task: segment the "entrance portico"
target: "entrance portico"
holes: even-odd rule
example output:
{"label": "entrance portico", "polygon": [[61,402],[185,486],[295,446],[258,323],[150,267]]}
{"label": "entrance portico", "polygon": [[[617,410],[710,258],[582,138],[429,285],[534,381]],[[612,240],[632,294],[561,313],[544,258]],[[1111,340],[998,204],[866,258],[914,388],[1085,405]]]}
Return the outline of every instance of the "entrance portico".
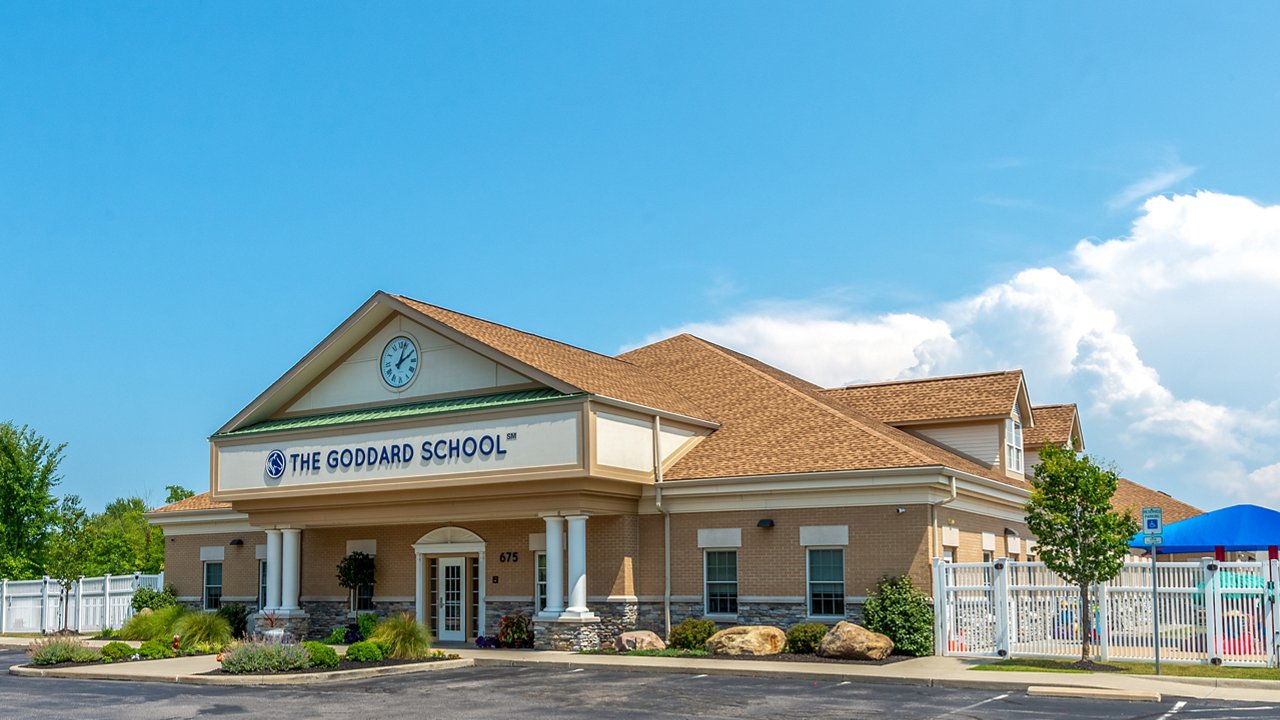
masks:
{"label": "entrance portico", "polygon": [[[478,534],[461,527],[449,526],[431,530],[412,545],[415,555],[415,611],[418,622],[431,627],[433,635],[439,640],[449,642],[465,642],[476,637],[470,628],[483,628],[478,619],[485,617],[486,542]],[[466,572],[472,561],[476,564],[474,574]],[[466,600],[472,595],[476,598],[474,606]]]}

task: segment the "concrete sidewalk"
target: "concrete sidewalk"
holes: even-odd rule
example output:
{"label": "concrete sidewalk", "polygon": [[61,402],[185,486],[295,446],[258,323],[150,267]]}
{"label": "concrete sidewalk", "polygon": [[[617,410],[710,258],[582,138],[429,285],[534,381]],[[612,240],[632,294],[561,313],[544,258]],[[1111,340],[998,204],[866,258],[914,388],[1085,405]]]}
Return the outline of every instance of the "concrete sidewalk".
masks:
{"label": "concrete sidewalk", "polygon": [[[25,650],[33,641],[44,639],[46,637],[28,637],[6,636],[0,635],[0,649]],[[111,639],[96,639],[91,636],[79,635],[81,636],[65,636],[71,639],[77,639],[82,641],[90,647],[100,648],[111,642],[118,642]],[[136,641],[121,641],[136,648],[142,643]]]}

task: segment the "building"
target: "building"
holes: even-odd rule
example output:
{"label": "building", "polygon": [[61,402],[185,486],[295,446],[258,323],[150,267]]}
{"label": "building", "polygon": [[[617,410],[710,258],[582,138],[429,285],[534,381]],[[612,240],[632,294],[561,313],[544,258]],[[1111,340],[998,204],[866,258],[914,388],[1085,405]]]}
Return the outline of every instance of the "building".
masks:
{"label": "building", "polygon": [[[868,590],[883,575],[907,574],[929,592],[932,557],[972,562],[992,557],[1033,558],[1034,544],[1023,523],[1029,435],[1038,431],[1042,410],[1031,404],[1021,371],[825,389],[709,341],[684,334],[611,357],[399,296],[379,292],[211,437],[210,492],[159,509],[150,516],[166,533],[166,574],[186,602],[207,607],[238,601],[264,610],[254,621],[287,624],[303,635],[319,636],[361,612],[413,611],[443,642],[492,635],[504,613],[532,615],[538,647],[583,647],[636,627],[659,631],[690,615],[731,623],[772,623],[857,618]],[[344,590],[336,581],[336,564],[357,550],[376,558],[373,585]],[[1080,436],[1072,407],[1068,438]]]}

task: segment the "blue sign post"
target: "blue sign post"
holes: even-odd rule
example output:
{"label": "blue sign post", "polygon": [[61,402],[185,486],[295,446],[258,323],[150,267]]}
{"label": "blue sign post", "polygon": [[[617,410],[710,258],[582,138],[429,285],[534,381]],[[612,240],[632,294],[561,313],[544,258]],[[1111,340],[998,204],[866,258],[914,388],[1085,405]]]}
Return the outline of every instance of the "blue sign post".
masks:
{"label": "blue sign post", "polygon": [[1153,640],[1155,673],[1158,677],[1161,673],[1160,657],[1159,610],[1157,592],[1158,588],[1157,569],[1157,551],[1162,542],[1163,523],[1162,518],[1162,507],[1144,507],[1142,513],[1143,521],[1144,543],[1150,547],[1152,580]]}

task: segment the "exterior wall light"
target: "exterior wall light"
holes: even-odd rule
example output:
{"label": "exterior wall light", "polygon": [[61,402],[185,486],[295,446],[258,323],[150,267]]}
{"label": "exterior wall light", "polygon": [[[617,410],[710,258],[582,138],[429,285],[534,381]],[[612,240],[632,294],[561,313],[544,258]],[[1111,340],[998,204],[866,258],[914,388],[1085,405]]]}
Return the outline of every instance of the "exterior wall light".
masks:
{"label": "exterior wall light", "polygon": [[239,538],[235,538],[230,541],[228,545],[235,546],[240,546],[244,545],[243,539]]}
{"label": "exterior wall light", "polygon": [[771,528],[775,526],[774,520],[769,518],[760,519],[757,524],[757,528]]}

